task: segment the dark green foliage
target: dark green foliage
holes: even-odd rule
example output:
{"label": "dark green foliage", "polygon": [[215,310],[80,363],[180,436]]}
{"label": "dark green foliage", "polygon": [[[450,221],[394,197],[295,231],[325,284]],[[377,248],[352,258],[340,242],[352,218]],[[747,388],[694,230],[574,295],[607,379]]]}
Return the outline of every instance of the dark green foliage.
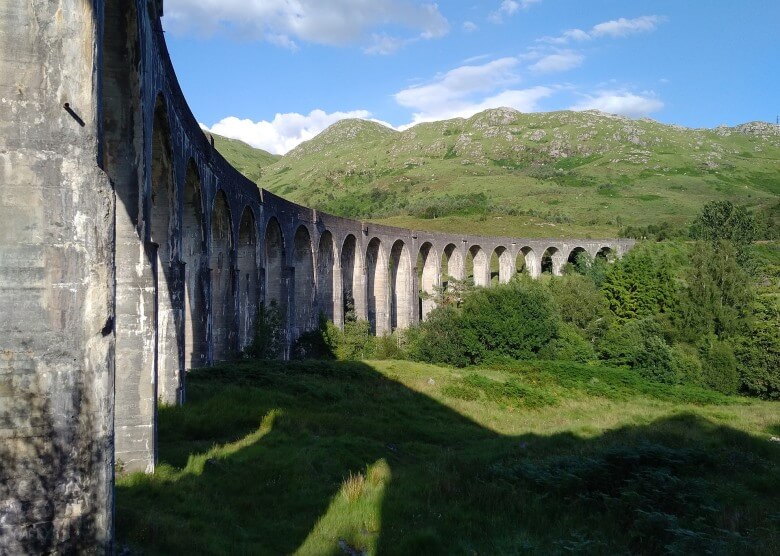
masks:
{"label": "dark green foliage", "polygon": [[416,360],[451,365],[460,367],[500,358],[523,359],[533,359],[543,347],[556,337],[560,320],[549,292],[544,286],[529,279],[518,279],[509,284],[487,289],[477,289],[465,295],[460,308],[452,304],[443,305],[430,313],[426,321],[409,335],[409,355]]}
{"label": "dark green foliage", "polygon": [[427,320],[418,327],[411,335],[409,348],[410,356],[415,360],[461,367],[468,365],[470,361],[464,350],[464,330],[459,310],[454,305],[444,305],[433,310],[428,316]]}
{"label": "dark green foliage", "polygon": [[422,199],[407,207],[407,212],[412,216],[425,219],[430,219],[453,215],[459,215],[463,216],[484,214],[492,211],[490,203],[487,197],[484,193],[471,193],[469,194],[447,195]]}
{"label": "dark green foliage", "polygon": [[[723,509],[708,506],[706,501],[711,497],[701,476],[715,472],[727,473],[727,465],[721,464],[708,450],[666,446],[659,443],[646,442],[626,448],[618,446],[591,456],[565,456],[537,462],[497,463],[491,469],[492,473],[517,489],[526,487],[560,501],[563,510],[588,512],[596,520],[609,515],[618,521],[614,524],[628,540],[628,551],[641,554],[741,553],[749,549],[750,543],[742,536],[712,525],[703,515],[715,515]],[[589,535],[566,542],[577,552],[607,552],[608,540]],[[692,512],[691,508],[699,508],[699,512]]]}
{"label": "dark green foliage", "polygon": [[735,205],[729,201],[711,201],[705,205],[691,227],[690,234],[693,239],[715,242],[726,240],[734,243],[738,251],[742,252],[744,248],[755,240],[758,232],[758,227],[754,218],[745,207]]}
{"label": "dark green foliage", "polygon": [[284,356],[285,340],[284,313],[276,302],[272,301],[268,307],[261,304],[258,308],[255,333],[252,343],[245,349],[244,356],[255,359],[278,359]]}
{"label": "dark green foliage", "polygon": [[612,325],[600,340],[598,346],[600,357],[611,364],[628,366],[636,370],[644,378],[667,384],[675,384],[679,382],[673,361],[673,353],[662,337],[662,329],[652,318],[628,321],[624,325]]}
{"label": "dark green foliage", "polygon": [[583,363],[596,359],[596,354],[593,345],[582,337],[581,333],[573,324],[564,323],[559,326],[557,337],[553,339],[539,351],[539,358],[550,360],[569,361]]}
{"label": "dark green foliage", "polygon": [[780,308],[777,297],[767,295],[757,298],[753,306],[753,319],[747,334],[739,337],[735,340],[735,354],[738,360],[738,370],[742,387],[746,394],[772,399],[780,399]]}
{"label": "dark green foliage", "polygon": [[572,325],[586,338],[591,338],[593,329],[604,320],[610,318],[609,308],[605,298],[594,282],[589,276],[570,275],[561,277],[556,277],[550,280],[548,287],[555,303],[559,310],[562,321]]}
{"label": "dark green foliage", "polygon": [[753,296],[750,277],[739,265],[737,251],[731,242],[720,241],[715,244],[700,242],[693,247],[691,254],[691,261],[686,273],[686,286],[681,297],[681,306],[677,317],[680,321],[678,327],[685,339],[693,343],[712,335],[722,339],[731,337],[745,330]]}
{"label": "dark green foliage", "polygon": [[518,359],[534,359],[538,352],[557,335],[558,326],[560,322],[548,290],[541,284],[527,280],[518,280],[510,284],[489,289],[478,289],[464,299],[460,320],[463,328],[464,353],[472,364],[477,364],[491,357],[502,356]]}
{"label": "dark green foliage", "polygon": [[634,367],[640,357],[640,353],[644,350],[646,338],[661,335],[661,327],[653,320],[648,318],[639,320],[632,320],[622,325],[615,323],[607,329],[598,342],[597,347],[600,358],[615,365]]}
{"label": "dark green foliage", "polygon": [[675,375],[679,380],[683,384],[697,385],[704,386],[702,363],[697,349],[687,344],[677,344],[671,348],[672,362],[672,367]]}
{"label": "dark green foliage", "polygon": [[337,343],[337,339],[334,328],[328,326],[327,318],[321,312],[318,322],[318,327],[313,330],[305,332],[297,339],[293,346],[291,357],[298,360],[311,359],[336,359],[335,351]]}
{"label": "dark green foliage", "polygon": [[405,333],[401,331],[397,331],[392,334],[375,338],[374,343],[374,351],[371,358],[389,360],[391,359],[400,360],[407,358],[405,347],[406,341]]}
{"label": "dark green foliage", "polygon": [[707,351],[703,364],[703,380],[706,385],[714,390],[726,394],[735,394],[739,387],[739,376],[737,372],[737,361],[732,347],[727,342],[714,342]]}
{"label": "dark green foliage", "polygon": [[675,264],[670,253],[663,249],[654,249],[651,244],[641,244],[611,266],[607,272],[602,288],[612,313],[622,322],[632,319],[665,313],[672,310],[676,297],[676,284],[674,278]]}
{"label": "dark green foliage", "polygon": [[657,335],[651,335],[644,338],[642,348],[637,353],[637,358],[634,364],[635,368],[639,371],[640,375],[647,379],[667,384],[675,384],[679,382],[679,378],[676,374],[676,369],[673,360],[673,355],[671,349],[661,337]]}
{"label": "dark green foliage", "polygon": [[371,358],[374,354],[374,348],[375,340],[371,333],[370,324],[368,321],[360,320],[347,320],[342,331],[331,325],[330,337],[334,339],[335,348],[334,352],[339,360],[357,360]]}
{"label": "dark green foliage", "polygon": [[686,237],[685,231],[671,226],[667,221],[660,224],[651,224],[645,227],[640,227],[632,226],[626,227],[620,230],[620,237],[632,238],[642,240],[648,239],[649,240],[662,241],[677,238]]}
{"label": "dark green foliage", "polygon": [[[384,338],[372,338],[368,322],[357,322],[349,309],[343,332],[330,324],[302,337],[293,349],[293,357],[336,357],[340,359],[408,359],[457,367],[520,360],[544,359],[586,363],[598,358],[607,364],[630,368],[636,375],[657,383],[699,385],[727,392],[737,391],[770,398],[780,397],[778,310],[774,296],[755,297],[750,276],[736,263],[736,250],[730,242],[699,242],[695,244],[644,243],[619,261],[610,262],[602,258],[579,257],[571,266],[572,274],[536,282],[520,275],[509,284],[485,289],[453,280],[435,294],[437,306],[420,325]],[[772,250],[762,247],[758,252],[760,289],[774,292],[780,266]],[[468,384],[453,384],[448,392],[455,398],[472,399],[475,393]]]}

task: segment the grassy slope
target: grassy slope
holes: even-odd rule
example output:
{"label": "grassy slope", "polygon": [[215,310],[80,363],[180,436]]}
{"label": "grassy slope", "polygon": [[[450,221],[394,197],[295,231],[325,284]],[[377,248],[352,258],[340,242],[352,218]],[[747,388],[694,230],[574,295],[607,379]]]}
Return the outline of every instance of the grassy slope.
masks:
{"label": "grassy slope", "polygon": [[358,554],[361,549],[371,554],[622,553],[779,553],[780,443],[769,442],[769,435],[780,435],[776,404],[722,396],[701,390],[644,383],[627,371],[558,363],[515,364],[511,367],[461,371],[407,362],[362,362],[244,363],[196,372],[188,378],[189,399],[186,407],[162,409],[160,420],[161,464],[154,475],[121,477],[117,484],[117,530],[120,546],[128,545],[146,554]]}
{"label": "grassy slope", "polygon": [[209,133],[214,139],[214,143],[217,150],[221,154],[237,169],[247,177],[256,182],[260,180],[263,174],[263,169],[277,162],[281,157],[260,149],[255,148],[239,140],[226,138],[218,135]]}
{"label": "grassy slope", "polygon": [[[265,170],[260,184],[272,192],[319,209],[346,216],[362,217],[397,225],[456,232],[475,230],[490,234],[549,236],[584,235],[614,235],[621,226],[657,224],[663,220],[679,226],[689,221],[709,199],[728,199],[754,207],[776,207],[780,186],[780,132],[774,125],[758,124],[711,130],[692,130],[645,120],[632,120],[591,112],[561,112],[541,114],[523,114],[506,109],[486,111],[469,119],[422,124],[400,134],[373,122],[350,120],[340,122],[299,147]],[[452,196],[484,192],[490,205],[486,215],[471,214],[424,219],[413,213],[446,195]]]}

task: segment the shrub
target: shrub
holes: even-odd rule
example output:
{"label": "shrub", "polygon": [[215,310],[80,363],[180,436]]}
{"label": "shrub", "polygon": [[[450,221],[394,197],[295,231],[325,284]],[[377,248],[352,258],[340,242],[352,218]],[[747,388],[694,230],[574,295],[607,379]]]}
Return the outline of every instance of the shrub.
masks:
{"label": "shrub", "polygon": [[517,359],[531,359],[536,357],[537,353],[557,335],[559,322],[549,291],[543,284],[525,279],[519,279],[509,284],[489,289],[480,289],[465,298],[459,320],[463,328],[463,341],[466,356],[473,365],[485,360],[489,356],[505,356]]}
{"label": "shrub", "polygon": [[713,334],[722,339],[735,335],[744,330],[753,298],[753,290],[750,284],[750,276],[738,265],[739,255],[732,243],[722,241],[715,244],[699,242],[692,249],[690,264],[686,274],[686,286],[682,293],[677,319],[682,336],[691,342],[695,342],[700,338]]}
{"label": "shrub", "polygon": [[676,374],[671,350],[664,340],[658,336],[653,335],[645,338],[643,344],[642,348],[637,354],[637,358],[634,365],[642,377],[657,382],[668,384],[675,384],[679,382],[679,378]]}
{"label": "shrub", "polygon": [[733,205],[730,201],[711,201],[705,205],[691,227],[690,236],[695,239],[717,242],[721,240],[727,240],[733,242],[739,251],[754,241],[759,231],[754,217],[745,207]]}
{"label": "shrub", "polygon": [[469,360],[464,352],[463,325],[460,318],[460,311],[453,306],[444,306],[435,309],[429,314],[427,320],[418,327],[408,332],[409,344],[409,355],[415,360],[463,367],[469,364]]}
{"label": "shrub", "polygon": [[562,324],[559,328],[557,337],[539,351],[539,357],[543,359],[578,362],[583,363],[596,359],[596,354],[592,345],[581,336],[577,328],[570,324]]}
{"label": "shrub", "polygon": [[770,296],[757,298],[754,308],[754,320],[747,335],[738,337],[735,341],[735,354],[737,358],[737,367],[742,390],[750,395],[773,399],[780,398],[780,332],[780,306],[777,299]]}
{"label": "shrub", "polygon": [[703,379],[705,384],[709,387],[719,392],[726,394],[732,394],[736,393],[739,387],[739,376],[737,372],[737,362],[732,348],[728,343],[715,341],[710,347],[705,358],[703,369]]}
{"label": "shrub", "polygon": [[375,340],[371,333],[370,322],[363,320],[349,320],[344,324],[344,329],[335,335],[336,343],[335,353],[337,358],[341,360],[358,360],[372,357],[374,353],[374,344]]}
{"label": "shrub", "polygon": [[278,359],[284,357],[285,339],[285,331],[283,311],[275,300],[267,307],[261,304],[258,309],[256,320],[254,339],[244,352],[245,357],[257,359]]}
{"label": "shrub", "polygon": [[372,357],[379,359],[406,359],[407,355],[405,349],[405,343],[406,339],[403,331],[398,330],[392,334],[376,338],[374,342],[374,352]]}
{"label": "shrub", "polygon": [[607,329],[597,345],[599,357],[613,365],[622,366],[634,366],[644,346],[645,336],[650,335],[655,335],[659,332],[657,324],[651,319],[629,321],[624,325],[613,324]]}
{"label": "shrub", "polygon": [[615,324],[607,330],[604,336],[598,343],[599,356],[613,365],[626,365],[636,370],[645,378],[658,382],[672,384],[680,382],[673,363],[673,353],[662,337],[662,330],[658,323],[650,318],[638,320],[632,320],[621,326]]}
{"label": "shrub", "polygon": [[298,338],[293,346],[291,355],[292,359],[336,359],[335,350],[337,348],[338,336],[336,332],[338,330],[335,326],[328,322],[324,314],[320,314],[318,328],[304,333]]}
{"label": "shrub", "polygon": [[609,308],[604,296],[589,277],[578,275],[555,277],[549,281],[548,287],[563,322],[573,325],[586,338],[591,335],[599,320],[607,318],[609,314]]}
{"label": "shrub", "polygon": [[618,319],[623,322],[631,319],[660,314],[673,310],[677,295],[674,274],[676,265],[671,253],[655,244],[641,244],[610,266],[606,274],[602,288],[611,310]]}
{"label": "shrub", "polygon": [[684,384],[703,386],[702,363],[697,349],[687,344],[677,344],[671,348],[673,369],[680,382]]}

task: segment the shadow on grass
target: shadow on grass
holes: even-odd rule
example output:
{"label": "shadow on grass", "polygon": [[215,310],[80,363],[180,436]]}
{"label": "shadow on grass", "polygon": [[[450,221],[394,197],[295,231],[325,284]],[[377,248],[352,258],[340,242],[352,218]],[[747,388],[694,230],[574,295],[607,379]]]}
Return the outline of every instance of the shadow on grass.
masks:
{"label": "shadow on grass", "polygon": [[778,553],[780,447],[690,414],[612,430],[591,439],[569,434],[504,436],[491,431],[450,408],[363,363],[317,362],[253,362],[194,372],[188,378],[189,404],[183,408],[165,408],[160,414],[160,467],[154,476],[133,475],[120,480],[117,489],[117,531],[120,544],[146,554],[290,554],[359,554],[365,552],[385,554],[585,553]]}

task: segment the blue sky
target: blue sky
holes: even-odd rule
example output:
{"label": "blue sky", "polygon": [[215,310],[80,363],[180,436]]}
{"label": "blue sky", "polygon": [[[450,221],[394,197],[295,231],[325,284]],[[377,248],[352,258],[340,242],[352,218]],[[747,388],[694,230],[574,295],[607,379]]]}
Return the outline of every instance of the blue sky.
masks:
{"label": "blue sky", "polygon": [[647,116],[663,122],[691,127],[730,125],[756,120],[773,121],[780,110],[780,0],[536,0],[440,1],[437,5],[424,0],[166,0],[164,24],[168,44],[181,85],[198,120],[210,129],[276,153],[284,153],[343,117],[372,118],[402,129],[417,122],[471,115],[487,107],[510,106],[525,112],[593,108],[634,117]]}

